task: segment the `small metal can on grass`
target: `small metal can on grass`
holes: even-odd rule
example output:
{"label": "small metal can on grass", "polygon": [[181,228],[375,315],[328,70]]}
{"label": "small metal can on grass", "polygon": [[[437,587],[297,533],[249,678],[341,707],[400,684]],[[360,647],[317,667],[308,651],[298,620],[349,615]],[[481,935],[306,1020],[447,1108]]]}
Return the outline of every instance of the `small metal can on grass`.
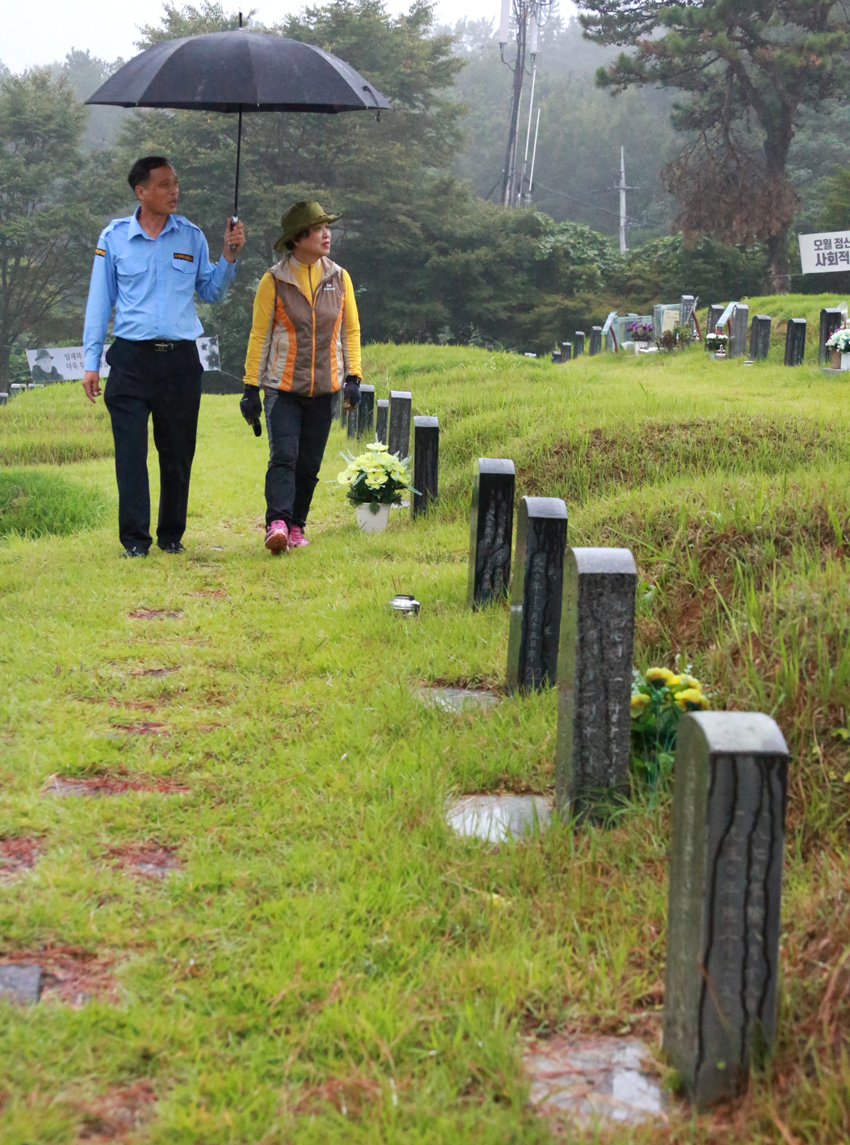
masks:
{"label": "small metal can on grass", "polygon": [[420,602],[415,597],[409,594],[397,594],[390,602],[391,606],[396,613],[403,616],[418,616],[420,608]]}

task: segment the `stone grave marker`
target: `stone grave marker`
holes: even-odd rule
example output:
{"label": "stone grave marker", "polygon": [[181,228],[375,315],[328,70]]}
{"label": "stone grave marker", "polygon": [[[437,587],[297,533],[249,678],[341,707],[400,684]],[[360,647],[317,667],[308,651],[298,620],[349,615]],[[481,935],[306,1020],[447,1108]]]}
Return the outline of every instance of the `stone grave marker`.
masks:
{"label": "stone grave marker", "polygon": [[357,430],[358,436],[371,438],[374,430],[374,418],[375,386],[361,384],[361,400],[357,407]]}
{"label": "stone grave marker", "polygon": [[568,521],[567,507],[561,498],[523,497],[519,507],[515,556],[515,570],[512,587],[506,685],[508,692],[536,690],[554,686],[557,680],[558,650],[560,634],[563,573]]}
{"label": "stone grave marker", "polygon": [[389,408],[389,403],[388,399],[379,399],[377,402],[376,425],[375,429],[377,442],[387,445],[388,412]]}
{"label": "stone grave marker", "polygon": [[437,418],[432,416],[415,416],[414,421],[414,474],[413,479],[414,491],[411,500],[411,513],[414,518],[426,512],[432,502],[436,500],[438,495],[439,449],[439,423]]}
{"label": "stone grave marker", "polygon": [[356,439],[358,436],[357,427],[358,429],[358,419],[357,406],[347,412],[346,417],[347,437],[350,439]]}
{"label": "stone grave marker", "polygon": [[561,344],[560,363],[566,363],[571,361],[573,348],[571,342],[562,342]]}
{"label": "stone grave marker", "polygon": [[10,964],[0,966],[0,998],[4,998],[21,1005],[30,1005],[38,1002],[42,993],[43,983],[43,974],[40,966],[35,965]]}
{"label": "stone grave marker", "polygon": [[696,300],[695,296],[691,295],[681,295],[680,302],[679,325],[683,326],[691,324],[693,312],[695,308]]}
{"label": "stone grave marker", "polygon": [[6,405],[9,399],[9,393],[5,391],[0,391],[0,405]]}
{"label": "stone grave marker", "polygon": [[13,398],[24,392],[27,388],[26,384],[16,383],[12,383],[10,386],[10,396]]}
{"label": "stone grave marker", "polygon": [[802,365],[804,361],[806,332],[807,323],[805,319],[793,318],[788,321],[786,334],[785,357],[784,365],[792,367]]}
{"label": "stone grave marker", "polygon": [[588,352],[588,356],[594,356],[600,353],[602,348],[602,326],[593,326],[591,332],[589,343]]}
{"label": "stone grave marker", "polygon": [[823,364],[828,362],[831,356],[830,352],[826,347],[826,342],[833,333],[843,325],[844,316],[840,308],[823,308],[820,312],[819,335],[819,362]]}
{"label": "stone grave marker", "polygon": [[746,353],[747,335],[749,320],[749,306],[740,304],[736,304],[728,323],[729,338],[727,352],[729,358],[743,357]]}
{"label": "stone grave marker", "polygon": [[[706,334],[715,332],[718,320],[724,312],[725,307],[717,304],[713,304],[708,306],[708,311],[706,327]],[[705,342],[705,349],[708,350],[709,346]]]}
{"label": "stone grave marker", "polygon": [[757,712],[702,712],[685,715],[679,727],[675,755],[663,1047],[672,1066],[680,1073],[690,1100],[700,1109],[737,1096],[746,1090],[749,1070],[760,1066],[773,1046],[776,1031],[781,883],[789,749],[773,719]]}
{"label": "stone grave marker", "polygon": [[470,521],[470,546],[467,605],[475,610],[492,601],[507,596],[510,583],[515,483],[515,469],[513,461],[506,459],[479,458],[475,463]]}
{"label": "stone grave marker", "polygon": [[390,454],[397,455],[401,461],[410,455],[410,437],[412,402],[412,394],[408,391],[391,391],[389,402],[388,429],[388,449]]}
{"label": "stone grave marker", "polygon": [[750,336],[749,357],[754,360],[766,360],[769,353],[772,319],[767,315],[755,315],[752,320]]}
{"label": "stone grave marker", "polygon": [[575,331],[573,345],[574,348],[573,353],[576,358],[583,355],[585,347],[585,331]]}
{"label": "stone grave marker", "polygon": [[628,792],[631,737],[631,697],[637,569],[630,550],[619,548],[568,548],[564,568],[558,683],[558,728],[556,748],[556,805],[563,818],[600,818]]}

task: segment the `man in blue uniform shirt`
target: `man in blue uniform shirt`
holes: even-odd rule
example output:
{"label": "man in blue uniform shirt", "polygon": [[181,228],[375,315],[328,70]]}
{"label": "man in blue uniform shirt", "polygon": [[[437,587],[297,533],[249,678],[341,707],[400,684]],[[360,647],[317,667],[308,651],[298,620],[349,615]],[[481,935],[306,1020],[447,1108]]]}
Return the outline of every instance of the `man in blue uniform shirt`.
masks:
{"label": "man in blue uniform shirt", "polygon": [[100,393],[99,374],[105,334],[114,307],[114,340],[105,357],[111,368],[103,397],[112,422],[119,501],[119,533],[126,557],[145,557],[151,544],[150,501],[147,464],[148,418],[152,415],[154,438],[160,465],[160,500],[156,544],[167,553],[182,553],[203,372],[194,340],[204,332],[195,312],[194,293],[207,303],[221,301],[236,273],[235,257],[245,242],[243,227],[228,220],[222,257],[216,265],[210,262],[207,241],[199,228],[175,212],[179,195],[177,174],[166,158],[151,155],[135,162],[127,178],[140,203],[134,215],[112,221],[100,235],[95,253],[84,330],[85,368],[83,387],[92,403]]}

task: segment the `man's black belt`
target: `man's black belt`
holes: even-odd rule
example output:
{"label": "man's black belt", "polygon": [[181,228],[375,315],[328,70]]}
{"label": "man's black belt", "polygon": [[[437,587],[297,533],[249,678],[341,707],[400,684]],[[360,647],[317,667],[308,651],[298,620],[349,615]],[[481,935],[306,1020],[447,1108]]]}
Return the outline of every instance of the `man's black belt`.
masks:
{"label": "man's black belt", "polygon": [[116,339],[125,342],[132,346],[160,353],[169,353],[182,347],[193,344],[192,340],[168,340],[164,339],[144,340]]}

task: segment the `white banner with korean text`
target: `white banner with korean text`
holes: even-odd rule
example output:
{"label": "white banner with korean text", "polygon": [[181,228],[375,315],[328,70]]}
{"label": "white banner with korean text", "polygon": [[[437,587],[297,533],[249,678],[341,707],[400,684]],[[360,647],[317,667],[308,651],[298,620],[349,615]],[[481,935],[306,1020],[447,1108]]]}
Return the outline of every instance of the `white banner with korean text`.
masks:
{"label": "white banner with korean text", "polygon": [[800,235],[799,241],[802,269],[802,274],[839,272],[850,270],[850,230],[834,232]]}
{"label": "white banner with korean text", "polygon": [[[25,351],[33,382],[49,383],[70,380],[81,380],[84,375],[84,350],[82,346],[75,347],[43,348]],[[202,336],[196,340],[201,364],[205,371],[216,371],[220,369],[220,361],[218,337]],[[104,352],[101,362],[100,377],[108,377],[109,369]]]}

